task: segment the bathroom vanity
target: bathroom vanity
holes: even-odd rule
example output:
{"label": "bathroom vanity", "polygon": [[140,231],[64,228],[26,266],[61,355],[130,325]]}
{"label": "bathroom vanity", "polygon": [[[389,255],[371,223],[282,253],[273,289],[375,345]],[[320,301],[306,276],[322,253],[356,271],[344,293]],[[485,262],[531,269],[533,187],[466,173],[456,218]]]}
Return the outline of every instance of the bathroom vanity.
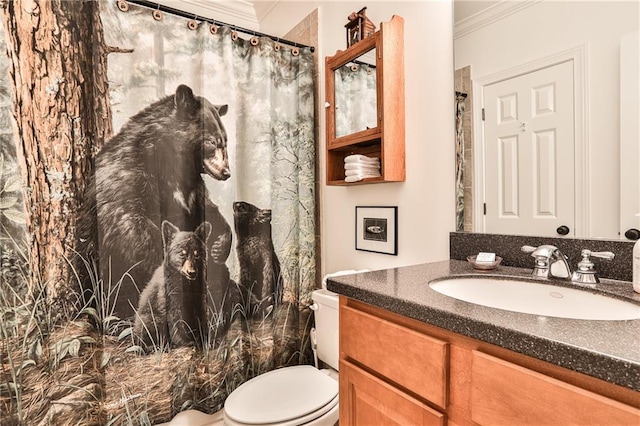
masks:
{"label": "bathroom vanity", "polygon": [[[453,260],[379,271],[328,279],[328,289],[340,293],[340,424],[426,424],[430,425],[509,424],[527,425],[560,424],[638,425],[640,421],[640,320],[598,321],[545,317],[495,309],[460,301],[435,292],[427,285],[432,280],[450,276],[477,276],[467,262]],[[640,304],[640,299],[624,283],[611,281],[598,286]],[[526,278],[530,270],[502,266],[495,274]]]}

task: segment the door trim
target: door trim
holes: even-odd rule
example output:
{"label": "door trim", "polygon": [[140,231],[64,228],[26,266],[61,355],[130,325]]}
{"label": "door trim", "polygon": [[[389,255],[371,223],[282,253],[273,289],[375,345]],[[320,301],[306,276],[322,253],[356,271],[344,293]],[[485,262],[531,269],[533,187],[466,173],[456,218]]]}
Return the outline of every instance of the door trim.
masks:
{"label": "door trim", "polygon": [[485,232],[485,220],[483,205],[485,201],[484,146],[484,124],[482,120],[481,113],[484,103],[483,87],[555,65],[569,61],[573,63],[574,101],[574,136],[575,140],[574,151],[574,210],[575,220],[573,237],[587,237],[590,226],[589,200],[590,196],[590,178],[588,170],[589,160],[589,111],[587,106],[589,102],[588,81],[588,44],[585,43],[569,49],[494,73],[473,80],[474,106],[474,137],[473,148],[475,152],[482,155],[474,155],[474,193],[479,195],[474,197],[473,228],[477,232]]}

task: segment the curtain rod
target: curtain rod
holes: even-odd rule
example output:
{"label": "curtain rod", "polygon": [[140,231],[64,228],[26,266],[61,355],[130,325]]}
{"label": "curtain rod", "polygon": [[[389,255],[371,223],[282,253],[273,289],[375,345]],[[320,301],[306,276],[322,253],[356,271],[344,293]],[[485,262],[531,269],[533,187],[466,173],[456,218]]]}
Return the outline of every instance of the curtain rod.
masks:
{"label": "curtain rod", "polygon": [[199,16],[193,13],[190,13],[154,2],[145,0],[124,0],[127,2],[151,9],[160,11],[186,18],[205,22],[219,26],[223,26],[231,28],[236,31],[255,36],[262,37],[266,37],[283,44],[300,48],[309,48],[311,52],[315,52],[315,47],[302,44],[263,33],[212,19]]}

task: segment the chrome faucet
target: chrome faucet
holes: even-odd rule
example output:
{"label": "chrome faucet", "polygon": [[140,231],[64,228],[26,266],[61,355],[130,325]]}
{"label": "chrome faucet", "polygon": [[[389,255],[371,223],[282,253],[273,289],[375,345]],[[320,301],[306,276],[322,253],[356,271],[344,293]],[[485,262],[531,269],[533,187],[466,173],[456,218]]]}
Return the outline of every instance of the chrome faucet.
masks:
{"label": "chrome faucet", "polygon": [[600,282],[593,263],[589,257],[596,257],[611,260],[616,256],[611,252],[594,252],[585,249],[581,251],[582,259],[578,264],[576,271],[572,273],[567,256],[562,253],[558,248],[552,245],[542,245],[537,247],[528,246],[524,246],[520,249],[526,253],[530,253],[535,260],[535,265],[532,274],[537,277],[546,278],[559,278],[569,280],[575,283],[582,284],[594,284]]}
{"label": "chrome faucet", "polygon": [[596,271],[593,262],[591,262],[590,257],[596,257],[611,260],[615,257],[615,254],[607,251],[603,252],[595,252],[585,249],[581,251],[582,259],[578,264],[577,270],[572,274],[572,281],[576,283],[585,284],[595,284],[600,282]]}
{"label": "chrome faucet", "polygon": [[537,277],[548,278],[559,278],[568,280],[572,280],[572,272],[568,262],[568,258],[556,247],[552,245],[542,245],[537,247],[528,246],[524,246],[520,249],[526,253],[530,253],[535,260],[535,265],[532,274]]}

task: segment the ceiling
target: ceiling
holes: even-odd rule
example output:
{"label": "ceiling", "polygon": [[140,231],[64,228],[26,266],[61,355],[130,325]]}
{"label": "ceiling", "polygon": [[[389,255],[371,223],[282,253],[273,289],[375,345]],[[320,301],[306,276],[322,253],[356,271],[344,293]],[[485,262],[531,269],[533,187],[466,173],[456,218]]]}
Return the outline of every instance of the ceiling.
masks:
{"label": "ceiling", "polygon": [[[220,22],[233,23],[240,25],[250,30],[260,31],[260,24],[274,9],[277,4],[291,0],[154,0],[160,3],[199,16],[214,19]],[[454,16],[454,38],[460,37],[479,28],[518,10],[544,0],[499,0],[495,1],[479,0],[453,0]],[[326,0],[328,8],[331,4],[331,0]],[[374,2],[383,0],[369,0]],[[419,0],[423,1],[434,1],[432,0]]]}
{"label": "ceiling", "polygon": [[[209,10],[213,12],[223,12],[231,16],[238,16],[258,24],[270,13],[277,4],[284,0],[230,0],[226,1],[212,0],[182,0],[177,2],[174,0],[159,0],[160,3],[182,3],[182,9],[190,9],[187,11],[202,10]],[[512,3],[523,2],[528,0],[500,0],[496,1],[476,0],[454,0],[454,21],[458,22],[477,14],[500,3],[508,1]]]}

